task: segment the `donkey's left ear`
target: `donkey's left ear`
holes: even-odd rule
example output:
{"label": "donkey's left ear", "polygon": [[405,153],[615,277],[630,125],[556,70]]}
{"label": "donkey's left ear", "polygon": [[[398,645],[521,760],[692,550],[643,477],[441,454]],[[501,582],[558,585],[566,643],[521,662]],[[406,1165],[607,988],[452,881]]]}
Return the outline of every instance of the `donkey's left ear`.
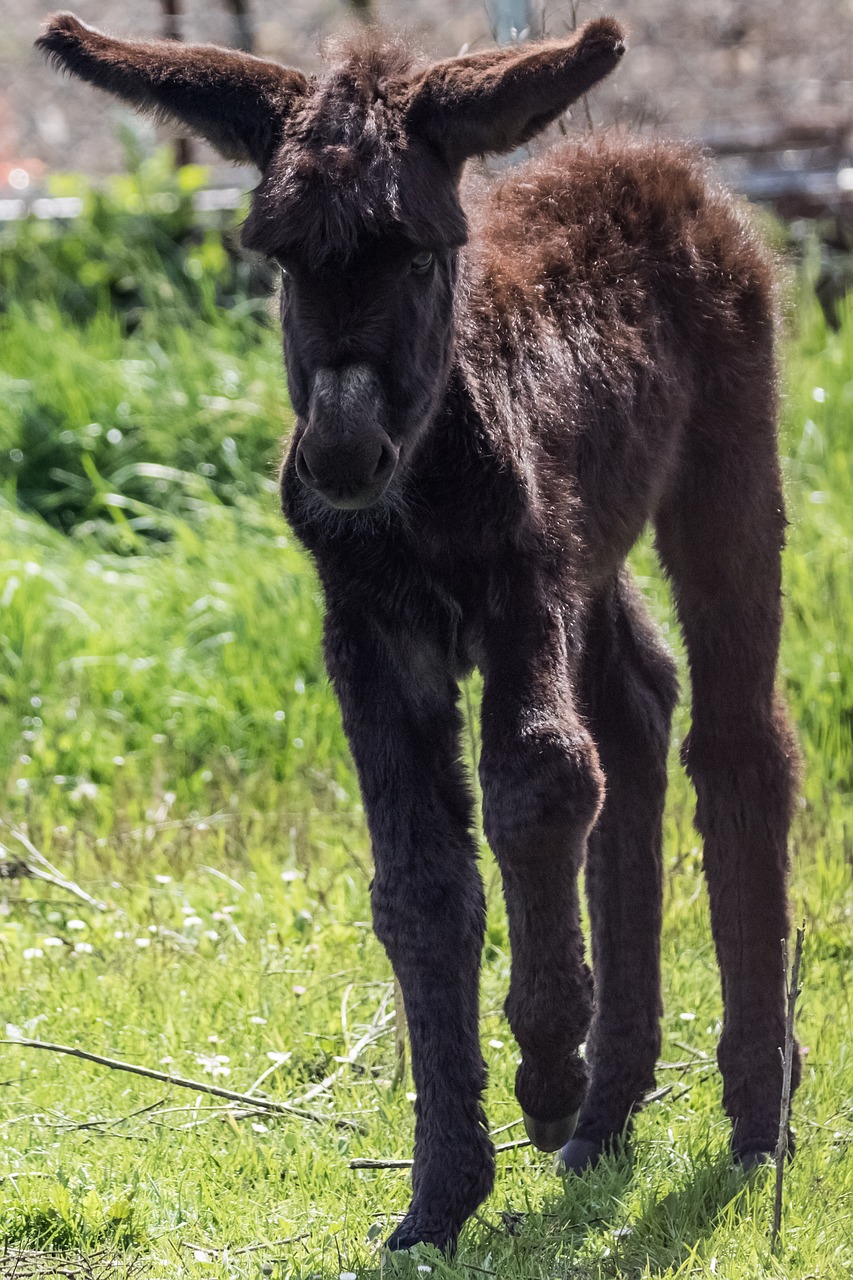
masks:
{"label": "donkey's left ear", "polygon": [[407,115],[409,130],[425,138],[443,152],[453,167],[459,167],[469,156],[513,150],[556,119],[569,105],[617,66],[625,50],[625,32],[612,18],[600,18],[587,24],[566,41],[524,45],[454,58],[432,66],[414,81]]}
{"label": "donkey's left ear", "polygon": [[302,73],[250,55],[209,45],[188,45],[169,40],[133,41],[112,38],[84,24],[69,12],[53,15],[36,44],[56,65],[133,105],[136,109],[178,122],[210,142],[225,158],[252,162],[263,170],[269,162],[278,143],[285,118],[309,86]]}

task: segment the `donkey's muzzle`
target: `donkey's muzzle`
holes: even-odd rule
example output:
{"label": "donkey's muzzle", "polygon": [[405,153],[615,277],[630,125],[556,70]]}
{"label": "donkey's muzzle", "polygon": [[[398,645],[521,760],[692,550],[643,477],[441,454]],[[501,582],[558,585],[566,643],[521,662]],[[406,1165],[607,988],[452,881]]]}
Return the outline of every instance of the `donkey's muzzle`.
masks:
{"label": "donkey's muzzle", "polygon": [[385,491],[397,467],[399,451],[384,429],[385,399],[378,377],[368,365],[352,365],[340,370],[321,369],[315,377],[312,391],[308,424],[297,447],[295,463],[297,474],[304,485],[317,493],[333,507],[343,510],[363,509],[376,503]]}

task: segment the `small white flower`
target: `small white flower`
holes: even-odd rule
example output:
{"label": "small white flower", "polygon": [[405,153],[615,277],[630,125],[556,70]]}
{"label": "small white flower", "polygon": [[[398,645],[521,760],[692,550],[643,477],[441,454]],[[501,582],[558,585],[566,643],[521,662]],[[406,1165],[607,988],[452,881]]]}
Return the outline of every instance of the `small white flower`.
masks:
{"label": "small white flower", "polygon": [[98,793],[98,786],[90,781],[81,781],[71,793],[71,799],[76,801],[82,799],[93,799],[97,797]]}
{"label": "small white flower", "polygon": [[358,1280],[357,1276],[355,1272],[347,1271],[342,1271],[340,1274],[340,1280]]}
{"label": "small white flower", "polygon": [[203,922],[199,916],[195,915],[187,915],[184,920],[184,924],[189,927],[200,927]]}
{"label": "small white flower", "polygon": [[168,884],[172,882],[172,877],[168,875],[162,874],[157,874],[154,878],[156,883],[163,885]]}
{"label": "small white flower", "polygon": [[269,1129],[267,1125],[261,1122],[253,1122],[251,1127],[256,1133],[263,1134],[269,1132]]}
{"label": "small white flower", "polygon": [[295,996],[300,997],[306,993],[307,988],[302,985],[294,985],[292,989]]}
{"label": "small white flower", "polygon": [[696,1014],[693,1012],[684,1012],[679,1015],[681,1020],[686,1022],[690,1022],[696,1019]]}
{"label": "small white flower", "polygon": [[142,949],[146,948],[150,946],[151,939],[148,937],[139,937],[135,939],[135,944],[138,948]]}
{"label": "small white flower", "polygon": [[170,1055],[165,1055],[159,1060],[160,1064],[166,1066],[174,1064],[174,1060]]}
{"label": "small white flower", "polygon": [[250,1019],[250,1023],[257,1025],[267,1025],[267,1019],[259,1015],[253,1015]]}
{"label": "small white flower", "polygon": [[302,872],[297,869],[287,869],[281,872],[281,880],[286,883],[293,882],[303,878]]}
{"label": "small white flower", "polygon": [[70,930],[78,931],[85,930],[87,926],[86,922],[78,919],[73,919],[68,921],[66,927]]}
{"label": "small white flower", "polygon": [[54,936],[47,936],[42,941],[42,945],[47,948],[61,948],[65,945],[61,938]]}
{"label": "small white flower", "polygon": [[113,935],[114,939],[118,940],[122,940],[125,936],[124,931],[120,930],[116,930]]}
{"label": "small white flower", "polygon": [[824,388],[820,387],[815,387],[812,392],[812,396],[815,401],[819,403],[824,403],[826,399],[826,392]]}
{"label": "small white flower", "polygon": [[26,960],[31,960],[41,958],[43,957],[44,953],[42,949],[37,947],[32,947],[30,948],[25,948],[23,952],[23,958]]}
{"label": "small white flower", "polygon": [[205,938],[213,942],[217,941],[219,939],[219,935],[214,929],[208,929],[210,930],[205,930],[204,934]]}
{"label": "small white flower", "polygon": [[500,1049],[504,1047],[504,1042],[499,1039],[491,1039],[489,1042],[490,1047],[496,1049]]}
{"label": "small white flower", "polygon": [[83,941],[76,943],[73,949],[75,954],[92,954],[94,950],[93,944]]}
{"label": "small white flower", "polygon": [[230,1067],[226,1065],[230,1059],[223,1055],[210,1055],[196,1054],[196,1063],[201,1066],[206,1074],[210,1074],[215,1077],[230,1075]]}

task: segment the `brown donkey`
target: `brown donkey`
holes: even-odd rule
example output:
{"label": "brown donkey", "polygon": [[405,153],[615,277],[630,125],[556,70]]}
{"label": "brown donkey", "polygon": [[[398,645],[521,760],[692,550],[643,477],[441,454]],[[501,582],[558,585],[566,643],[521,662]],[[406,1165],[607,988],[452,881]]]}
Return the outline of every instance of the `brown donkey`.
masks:
{"label": "brown donkey", "polygon": [[[776,449],[773,285],[770,266],[738,206],[708,180],[694,153],[669,145],[606,140],[563,143],[490,185],[462,183],[467,158],[518,148],[619,63],[624,35],[613,19],[594,20],[569,40],[493,50],[418,68],[404,47],[369,34],[344,48],[318,79],[231,50],[112,39],[59,14],[38,44],[60,66],[131,103],[196,131],[228,157],[254,162],[261,172],[242,240],[281,263],[284,348],[296,425],[281,480],[284,512],[316,562],[326,596],[325,653],[359,775],[374,850],[373,918],[405,994],[417,1091],[413,1199],[390,1247],[428,1241],[447,1248],[493,1185],[494,1160],[481,1103],[485,1074],[478,1036],[478,976],[485,915],[470,791],[460,757],[459,678],[477,665],[484,676],[481,771],[485,831],[503,874],[513,958],[507,1013],[522,1054],[515,1087],[531,1139],[579,1172],[628,1134],[632,1116],[653,1083],[660,1042],[661,827],[675,671],[624,565],[648,521],[673,588],[689,654],[694,724],[683,752],[695,789],[726,1014],[718,1054],[735,1158],[749,1168],[773,1149],[780,1111],[783,992],[780,940],[786,933],[786,841],[796,774],[794,746],[774,688],[780,627],[780,558],[785,522]],[[586,855],[596,989],[585,963],[576,881]]]}

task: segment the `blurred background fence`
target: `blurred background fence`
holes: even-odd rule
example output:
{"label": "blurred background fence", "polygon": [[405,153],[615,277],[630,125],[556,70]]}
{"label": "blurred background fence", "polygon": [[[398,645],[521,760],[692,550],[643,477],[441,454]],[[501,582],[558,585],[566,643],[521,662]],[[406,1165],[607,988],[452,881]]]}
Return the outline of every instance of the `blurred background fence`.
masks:
{"label": "blurred background fence", "polygon": [[[725,177],[753,197],[772,202],[784,217],[837,215],[853,207],[853,7],[845,0],[813,0],[797,5],[770,0],[614,0],[602,6],[628,24],[631,50],[618,74],[596,91],[590,103],[593,123],[661,130],[697,139],[719,157]],[[318,66],[321,41],[348,21],[366,16],[409,31],[427,54],[441,56],[484,45],[497,35],[504,40],[545,33],[556,36],[602,11],[601,6],[574,0],[287,0],[77,0],[77,11],[84,20],[120,35],[161,35],[231,44],[310,69]],[[33,37],[54,5],[43,0],[0,0],[0,216],[13,217],[45,197],[51,173],[70,169],[97,177],[123,168],[119,124],[132,129],[142,148],[152,145],[155,130],[106,99],[50,72],[32,48]],[[213,164],[213,186],[235,187],[244,179],[193,142],[191,158]],[[34,211],[49,217],[69,210],[40,203]],[[577,127],[588,127],[584,113],[578,113]],[[185,143],[180,159],[190,158]]]}

